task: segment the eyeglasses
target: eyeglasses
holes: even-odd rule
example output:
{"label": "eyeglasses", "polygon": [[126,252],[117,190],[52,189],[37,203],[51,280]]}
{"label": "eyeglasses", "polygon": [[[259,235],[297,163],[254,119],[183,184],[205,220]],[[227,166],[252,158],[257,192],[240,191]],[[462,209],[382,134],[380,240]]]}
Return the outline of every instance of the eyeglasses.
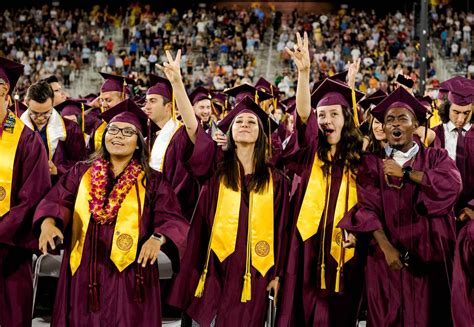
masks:
{"label": "eyeglasses", "polygon": [[121,133],[124,137],[131,137],[134,135],[139,134],[133,129],[128,127],[124,128],[120,128],[115,126],[111,126],[107,128],[107,133],[111,135],[118,135],[120,131]]}
{"label": "eyeglasses", "polygon": [[30,114],[29,112],[30,117],[35,118],[43,117],[45,118],[49,118],[51,116],[53,108],[52,110],[52,107],[49,111],[41,113],[37,112],[34,111],[30,109]]}

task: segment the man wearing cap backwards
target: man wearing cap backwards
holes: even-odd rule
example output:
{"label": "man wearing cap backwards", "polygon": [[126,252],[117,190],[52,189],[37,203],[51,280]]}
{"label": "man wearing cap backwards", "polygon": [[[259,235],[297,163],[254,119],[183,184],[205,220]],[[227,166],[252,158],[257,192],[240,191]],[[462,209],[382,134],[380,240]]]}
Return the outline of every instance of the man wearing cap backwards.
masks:
{"label": "man wearing cap backwards", "polygon": [[450,307],[450,293],[452,262],[455,238],[456,238],[453,208],[461,189],[461,177],[455,165],[444,149],[425,148],[414,142],[413,135],[418,125],[425,123],[427,109],[401,86],[372,110],[372,115],[382,122],[388,143],[383,154],[366,154],[358,171],[357,192],[359,208],[354,215],[348,216],[338,225],[360,236],[365,235],[369,237],[369,247],[365,273],[368,308],[368,325],[375,326],[452,326]]}
{"label": "man wearing cap backwards", "polygon": [[164,177],[174,190],[178,198],[184,217],[190,221],[200,190],[198,181],[191,176],[185,168],[181,159],[189,150],[187,143],[187,134],[181,123],[176,118],[176,109],[173,105],[173,91],[170,83],[167,79],[151,74],[149,75],[152,86],[148,89],[146,97],[146,103],[143,109],[150,119],[158,125],[160,129],[156,134],[151,136],[151,144],[150,167],[163,173]]}
{"label": "man wearing cap backwards", "polygon": [[433,129],[437,135],[435,142],[435,147],[445,148],[448,152],[449,156],[455,161],[461,175],[463,183],[463,190],[455,208],[456,217],[462,221],[468,220],[474,218],[474,205],[472,204],[474,200],[474,125],[472,124],[473,118],[474,88],[474,81],[461,77],[457,76],[440,84],[440,89],[448,91],[446,108],[448,112],[445,112],[443,116],[443,124],[437,126]]}
{"label": "man wearing cap backwards", "polygon": [[47,192],[51,186],[46,153],[39,136],[24,125],[20,119],[12,112],[6,109],[18,79],[23,72],[23,66],[1,57],[0,58],[0,123],[0,151],[1,155],[0,176],[0,310],[0,326],[31,326],[33,291],[31,274],[32,250],[37,247],[37,242],[31,233],[34,208]]}
{"label": "man wearing cap backwards", "polygon": [[67,100],[67,96],[65,92],[64,92],[62,87],[58,79],[55,75],[51,75],[51,76],[45,79],[45,80],[51,87],[54,93],[53,106],[53,108]]}
{"label": "man wearing cap backwards", "polygon": [[211,126],[209,126],[211,118],[212,108],[211,104],[212,98],[212,93],[207,89],[203,87],[197,87],[189,96],[191,102],[196,116],[199,120],[205,131]]}
{"label": "man wearing cap backwards", "polygon": [[99,74],[104,78],[104,82],[101,87],[99,97],[89,104],[97,109],[88,112],[89,119],[94,119],[95,123],[91,133],[91,137],[88,146],[89,152],[91,153],[97,150],[100,146],[106,123],[97,117],[98,114],[111,108],[118,104],[122,101],[129,98],[129,88],[127,85],[135,83],[132,79],[116,75],[104,73]]}
{"label": "man wearing cap backwards", "polygon": [[147,146],[143,136],[148,134],[147,129],[148,117],[130,100],[125,100],[100,116],[108,123],[100,149],[90,161],[78,163],[66,173],[39,204],[35,214],[35,230],[39,232],[39,248],[45,254],[49,247],[54,248],[54,237],[64,240],[65,247],[52,320],[52,326],[161,326],[160,286],[157,266],[155,262],[160,251],[165,252],[172,262],[174,271],[179,271],[180,258],[184,251],[189,224],[182,216],[175,195],[160,173],[149,169]]}
{"label": "man wearing cap backwards", "polygon": [[21,119],[25,125],[40,135],[49,158],[49,165],[51,177],[53,184],[70,168],[77,162],[86,159],[86,154],[85,141],[81,130],[77,124],[69,120],[62,118],[58,111],[53,108],[53,104],[54,94],[49,84],[44,81],[41,81],[30,86],[25,99],[28,109],[22,114]]}

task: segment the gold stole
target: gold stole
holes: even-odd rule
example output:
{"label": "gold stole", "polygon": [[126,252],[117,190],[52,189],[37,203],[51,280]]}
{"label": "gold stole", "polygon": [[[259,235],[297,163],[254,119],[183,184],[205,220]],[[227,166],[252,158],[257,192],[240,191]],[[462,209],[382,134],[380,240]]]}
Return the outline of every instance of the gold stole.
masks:
{"label": "gold stole", "polygon": [[107,123],[103,121],[95,131],[94,134],[94,151],[96,151],[101,147],[102,139],[104,133],[107,125]]}
{"label": "gold stole", "polygon": [[0,141],[0,147],[2,155],[2,159],[0,161],[0,218],[10,211],[11,201],[11,191],[15,158],[20,138],[25,125],[11,111],[7,111],[7,121],[13,121],[14,125],[12,132],[6,130],[4,125]]}
{"label": "gold stole", "polygon": [[[115,226],[111,253],[110,257],[120,272],[135,261],[139,236],[139,222],[143,211],[145,195],[145,188],[142,184],[142,180],[144,173],[143,171],[138,177],[135,183],[135,186],[130,189],[120,207]],[[81,263],[83,249],[87,231],[91,216],[89,209],[89,205],[91,185],[91,168],[89,168],[83,176],[80,183],[76,199],[73,216],[72,239],[71,247],[70,264],[72,275],[74,275]]]}
{"label": "gold stole", "polygon": [[[322,245],[321,249],[322,253],[321,270],[321,288],[326,290],[325,273],[325,251],[324,247],[326,235],[326,228],[331,185],[331,177],[332,171],[330,171],[329,176],[324,176],[322,168],[323,163],[315,153],[315,157],[303,201],[301,207],[297,222],[297,227],[303,241],[305,241],[317,233],[322,217],[324,225],[322,231]],[[331,238],[331,243],[330,254],[338,262],[335,287],[335,291],[339,293],[340,280],[340,276],[343,265],[351,259],[354,255],[354,249],[344,249],[342,245],[342,230],[337,226],[344,216],[346,212],[354,206],[357,202],[357,196],[355,178],[350,172],[349,168],[345,166],[337,199]]]}
{"label": "gold stole", "polygon": [[432,115],[430,119],[429,120],[429,127],[432,128],[433,128],[441,124],[441,118],[440,118],[438,109],[437,109],[433,107],[432,111]]}
{"label": "gold stole", "polygon": [[[251,300],[251,279],[250,264],[264,276],[274,264],[274,207],[273,182],[271,172],[270,173],[270,179],[266,190],[262,193],[256,193],[251,190],[249,201],[248,230],[247,236],[246,269],[244,276],[244,282],[241,299],[241,302],[246,302]],[[231,254],[235,251],[235,247],[238,228],[241,198],[241,191],[235,191],[225,186],[221,179],[219,186],[219,190],[216,210],[207,252],[206,262],[195,293],[195,297],[202,297],[206,278],[211,250],[215,253],[218,258],[222,262]]]}

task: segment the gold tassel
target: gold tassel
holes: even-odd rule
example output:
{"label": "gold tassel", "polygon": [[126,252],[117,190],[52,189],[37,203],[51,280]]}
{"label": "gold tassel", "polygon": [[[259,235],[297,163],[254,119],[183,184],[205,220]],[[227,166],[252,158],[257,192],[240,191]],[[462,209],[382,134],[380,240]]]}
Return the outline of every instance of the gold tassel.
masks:
{"label": "gold tassel", "polygon": [[207,275],[207,268],[205,268],[202,273],[199,280],[198,284],[195,291],[195,297],[201,298],[203,294],[204,288],[205,283]]}
{"label": "gold tassel", "polygon": [[81,123],[82,132],[84,133],[85,131],[85,110],[84,105],[85,104],[81,103],[81,120],[82,118]]}
{"label": "gold tassel", "polygon": [[356,96],[355,89],[351,89],[352,97],[352,103],[353,109],[354,121],[356,128],[358,128],[360,124],[359,125],[359,120],[357,106]]}
{"label": "gold tassel", "polygon": [[336,274],[335,287],[335,292],[338,293],[339,293],[340,287],[340,279],[341,271],[341,267],[342,266],[338,265]]}
{"label": "gold tassel", "polygon": [[[325,265],[323,262],[321,265],[321,289],[326,289],[325,272]],[[321,250],[324,251],[324,248]]]}
{"label": "gold tassel", "polygon": [[246,256],[246,262],[243,287],[241,298],[241,302],[245,303],[246,302],[251,300],[251,271],[250,273],[251,265],[251,228],[252,224],[251,219],[251,214],[250,214],[253,210],[253,198],[254,197],[250,196],[249,206],[248,223],[247,233]]}
{"label": "gold tassel", "polygon": [[259,104],[259,100],[258,91],[257,89],[255,92],[255,103],[258,104]]}
{"label": "gold tassel", "polygon": [[250,273],[246,273],[244,276],[244,281],[242,293],[241,298],[241,302],[245,303],[246,302],[251,301],[251,275]]}
{"label": "gold tassel", "polygon": [[121,97],[122,102],[124,99],[125,101],[125,96],[126,88],[127,84],[125,78],[123,81],[123,87]]}
{"label": "gold tassel", "polygon": [[9,106],[11,107],[13,103],[12,101],[12,97],[10,95],[9,98]]}

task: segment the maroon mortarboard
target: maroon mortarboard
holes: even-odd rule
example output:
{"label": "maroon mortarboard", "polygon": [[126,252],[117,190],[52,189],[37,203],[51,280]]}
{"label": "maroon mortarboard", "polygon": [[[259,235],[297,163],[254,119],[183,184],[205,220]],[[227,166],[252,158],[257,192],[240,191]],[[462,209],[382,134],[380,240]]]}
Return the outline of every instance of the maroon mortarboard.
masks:
{"label": "maroon mortarboard", "polygon": [[10,60],[0,56],[0,83],[9,84],[9,90],[8,94],[11,95],[20,77],[24,71],[24,65],[15,62]]}
{"label": "maroon mortarboard", "polygon": [[262,77],[257,81],[256,85],[255,83],[255,88],[266,93],[270,95],[274,98],[278,98],[280,92],[278,87],[274,85],[267,80]]}
{"label": "maroon mortarboard", "polygon": [[54,107],[61,115],[61,116],[76,115],[82,115],[83,111],[90,109],[92,107],[82,102],[75,99],[66,99],[65,101]]}
{"label": "maroon mortarboard", "polygon": [[[311,104],[313,108],[324,106],[334,105],[338,104],[350,109],[352,108],[352,89],[345,84],[335,81],[331,79],[327,79],[323,81],[323,82],[311,96]],[[365,95],[362,92],[355,90],[356,103]]]}
{"label": "maroon mortarboard", "polygon": [[431,97],[430,96],[426,96],[420,97],[422,96],[417,96],[416,99],[422,104],[426,107],[426,106],[430,108],[433,101]]}
{"label": "maroon mortarboard", "polygon": [[376,107],[372,109],[371,113],[375,118],[381,122],[385,122],[385,116],[389,109],[396,108],[404,108],[411,112],[416,118],[419,124],[422,125],[426,122],[427,118],[427,110],[425,106],[421,103],[411,94],[403,87],[399,87],[389,95],[380,103]]}
{"label": "maroon mortarboard", "polygon": [[335,74],[331,76],[327,76],[322,78],[314,83],[311,89],[311,93],[314,93],[317,89],[324,81],[326,78],[331,79],[331,80],[340,82],[345,84],[348,73],[348,71],[347,70],[340,73]]}
{"label": "maroon mortarboard", "polygon": [[12,105],[8,107],[9,110],[17,115],[17,117],[21,117],[21,116],[28,108],[24,103],[17,100],[14,100]]}
{"label": "maroon mortarboard", "polygon": [[281,103],[287,107],[289,107],[293,105],[294,104],[296,104],[296,96],[291,96],[293,97],[290,97],[280,101]]}
{"label": "maroon mortarboard", "polygon": [[[126,99],[98,116],[109,124],[115,122],[124,122],[129,123],[135,126],[145,137],[151,133],[158,130],[158,128],[155,123],[148,119],[148,116],[144,113],[142,109],[137,106],[131,99]],[[151,130],[147,129],[150,125]]]}
{"label": "maroon mortarboard", "polygon": [[134,80],[127,77],[116,75],[101,72],[100,74],[104,79],[105,80],[101,87],[100,91],[101,93],[114,91],[121,92],[123,97],[127,92],[128,94],[128,89],[127,85],[131,84],[135,84]]}
{"label": "maroon mortarboard", "polygon": [[205,99],[210,100],[212,100],[213,96],[212,92],[206,88],[201,86],[197,86],[189,95],[189,98],[192,104],[193,105],[200,101]]}
{"label": "maroon mortarboard", "polygon": [[370,109],[371,105],[377,105],[387,97],[387,94],[383,91],[379,89],[373,93],[365,97],[365,98],[358,102],[359,105],[365,110],[366,110]]}
{"label": "maroon mortarboard", "polygon": [[272,134],[278,127],[278,124],[257,104],[253,101],[251,97],[245,97],[243,100],[236,104],[234,108],[230,111],[228,115],[219,122],[218,126],[221,131],[225,133],[228,131],[231,124],[235,117],[239,114],[244,112],[248,112],[252,113],[257,116],[262,127],[265,131],[268,137],[268,132],[270,129]]}
{"label": "maroon mortarboard", "polygon": [[474,81],[460,76],[457,76],[441,83],[440,84],[440,90],[445,90],[449,91],[447,98],[450,102],[460,106],[465,106],[470,104],[474,102]]}
{"label": "maroon mortarboard", "polygon": [[142,95],[135,95],[131,98],[139,107],[143,107],[144,106],[146,101],[146,97]]}
{"label": "maroon mortarboard", "polygon": [[172,85],[171,84],[168,79],[159,76],[154,74],[149,74],[148,77],[149,77],[150,87],[147,92],[147,95],[156,94],[156,95],[160,95],[167,99],[171,101],[173,97]]}
{"label": "maroon mortarboard", "polygon": [[247,83],[245,83],[238,86],[228,89],[224,90],[224,93],[230,96],[235,97],[237,103],[241,102],[245,97],[249,97],[256,102],[267,100],[272,98],[272,96],[262,91],[258,90],[253,86]]}
{"label": "maroon mortarboard", "polygon": [[91,93],[89,94],[84,97],[82,97],[88,101],[86,102],[90,102],[92,101],[98,97],[98,95],[94,93]]}

